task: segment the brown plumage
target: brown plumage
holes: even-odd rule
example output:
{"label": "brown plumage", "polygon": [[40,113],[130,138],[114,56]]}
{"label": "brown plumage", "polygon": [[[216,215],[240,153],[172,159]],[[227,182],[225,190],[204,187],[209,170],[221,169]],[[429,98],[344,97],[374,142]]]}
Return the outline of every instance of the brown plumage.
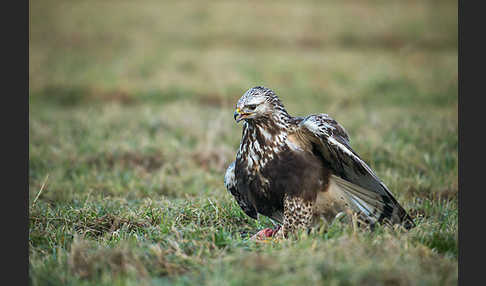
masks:
{"label": "brown plumage", "polygon": [[248,216],[256,219],[259,213],[281,224],[276,236],[286,236],[298,228],[310,228],[321,218],[331,221],[340,213],[357,214],[361,221],[372,225],[378,222],[390,224],[400,224],[408,229],[414,226],[413,221],[396,200],[388,189],[365,162],[358,156],[350,146],[348,135],[343,127],[326,114],[318,114],[305,117],[293,117],[289,115],[280,101],[273,91],[264,87],[255,87],[248,90],[238,101],[234,115],[236,122],[244,120],[242,137],[236,159],[228,168],[225,175],[225,186]]}

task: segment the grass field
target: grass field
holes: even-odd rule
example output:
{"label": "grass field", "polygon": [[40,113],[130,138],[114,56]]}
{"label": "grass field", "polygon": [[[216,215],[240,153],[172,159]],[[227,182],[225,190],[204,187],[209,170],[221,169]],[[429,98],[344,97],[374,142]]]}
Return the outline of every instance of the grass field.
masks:
{"label": "grass field", "polygon": [[[193,1],[30,1],[29,88],[29,270],[31,285],[457,285],[458,272],[458,113],[457,2],[453,1],[217,1],[213,2]],[[255,232],[273,224],[262,216],[257,221],[245,216],[223,185],[224,170],[234,160],[241,136],[241,127],[232,118],[235,102],[249,88],[261,84],[275,90],[292,116],[326,112],[347,128],[353,148],[368,162],[414,218],[417,227],[408,232],[379,227],[373,233],[339,222],[295,240],[261,244],[246,240]]]}

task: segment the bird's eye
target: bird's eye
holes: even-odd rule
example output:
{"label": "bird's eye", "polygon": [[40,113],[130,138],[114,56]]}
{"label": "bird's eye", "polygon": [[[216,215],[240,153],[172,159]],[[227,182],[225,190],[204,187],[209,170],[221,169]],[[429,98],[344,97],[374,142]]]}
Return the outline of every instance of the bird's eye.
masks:
{"label": "bird's eye", "polygon": [[247,106],[249,110],[256,110],[254,109],[258,106],[254,104],[251,105],[249,105]]}

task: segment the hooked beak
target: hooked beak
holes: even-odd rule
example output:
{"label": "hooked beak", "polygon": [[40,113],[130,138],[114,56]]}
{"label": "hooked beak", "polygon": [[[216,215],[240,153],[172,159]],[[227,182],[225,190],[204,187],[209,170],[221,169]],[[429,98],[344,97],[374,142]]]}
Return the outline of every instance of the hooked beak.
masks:
{"label": "hooked beak", "polygon": [[245,113],[241,112],[240,108],[236,108],[235,112],[234,113],[234,118],[238,124],[241,120],[242,120],[246,118],[246,116],[250,114],[251,113]]}

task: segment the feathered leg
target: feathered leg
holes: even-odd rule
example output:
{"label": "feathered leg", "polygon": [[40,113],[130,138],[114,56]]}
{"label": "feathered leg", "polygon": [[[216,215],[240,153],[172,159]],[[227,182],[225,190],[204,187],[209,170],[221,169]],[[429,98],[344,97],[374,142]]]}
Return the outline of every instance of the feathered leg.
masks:
{"label": "feathered leg", "polygon": [[276,238],[287,238],[290,234],[295,232],[300,229],[304,229],[306,230],[310,228],[312,224],[313,214],[313,201],[304,201],[304,199],[299,197],[292,197],[286,195],[284,198],[284,218],[282,227],[280,228],[274,236]]}

